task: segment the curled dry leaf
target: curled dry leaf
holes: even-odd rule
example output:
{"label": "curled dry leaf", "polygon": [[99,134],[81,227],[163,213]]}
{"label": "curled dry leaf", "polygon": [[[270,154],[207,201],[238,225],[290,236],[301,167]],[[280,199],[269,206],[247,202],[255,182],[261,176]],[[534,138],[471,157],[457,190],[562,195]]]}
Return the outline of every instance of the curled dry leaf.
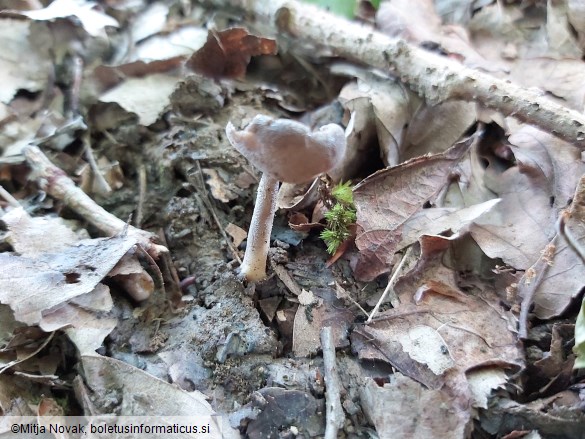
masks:
{"label": "curled dry leaf", "polygon": [[349,343],[347,336],[349,326],[355,317],[352,311],[351,311],[344,306],[342,301],[336,297],[336,293],[332,290],[328,289],[314,289],[314,295],[311,299],[311,294],[305,294],[310,297],[307,300],[318,300],[321,304],[316,305],[313,303],[304,302],[308,305],[301,304],[297,310],[294,320],[293,335],[293,352],[298,356],[307,356],[317,353],[321,346],[319,334],[322,327],[327,326],[331,326],[334,334],[334,342],[336,347],[346,347]]}
{"label": "curled dry leaf", "polygon": [[61,250],[71,246],[80,239],[77,233],[73,231],[66,221],[59,217],[31,217],[21,208],[17,208],[10,211],[1,217],[2,221],[5,223],[9,230],[7,239],[17,253],[23,256],[32,257],[36,257],[46,252],[53,252]]}
{"label": "curled dry leaf", "polygon": [[99,356],[83,355],[81,359],[83,368],[84,382],[91,392],[96,411],[95,414],[112,414],[112,401],[116,401],[117,415],[130,418],[119,419],[115,422],[132,422],[132,417],[142,416],[146,413],[150,416],[168,416],[171,423],[173,415],[181,422],[185,422],[184,417],[188,417],[192,420],[196,419],[212,425],[210,438],[234,437],[233,431],[226,422],[222,426],[222,417],[214,417],[215,413],[203,394],[199,391],[187,392],[165,381],[159,379],[137,368],[115,359]]}
{"label": "curled dry leaf", "polygon": [[[579,294],[585,286],[585,267],[582,263],[581,259],[562,237],[555,235],[547,246],[543,247],[537,260],[524,274],[518,284],[518,293],[522,298],[533,294],[534,314],[541,319],[549,319],[561,315]],[[569,208],[565,227],[574,239],[582,244],[585,240],[585,212],[582,208],[585,204],[585,176],[579,180],[571,208]]]}
{"label": "curled dry leaf", "polygon": [[134,251],[130,251],[125,254],[111,271],[108,276],[111,277],[122,286],[125,291],[136,301],[142,301],[148,299],[154,291],[155,286],[152,278],[140,264]]}
{"label": "curled dry leaf", "polygon": [[249,62],[252,56],[265,55],[275,55],[277,51],[276,41],[271,39],[259,37],[249,34],[245,28],[232,28],[221,31],[210,30],[206,42],[203,47],[193,54],[185,65],[195,72],[213,78],[239,78],[244,76]]}

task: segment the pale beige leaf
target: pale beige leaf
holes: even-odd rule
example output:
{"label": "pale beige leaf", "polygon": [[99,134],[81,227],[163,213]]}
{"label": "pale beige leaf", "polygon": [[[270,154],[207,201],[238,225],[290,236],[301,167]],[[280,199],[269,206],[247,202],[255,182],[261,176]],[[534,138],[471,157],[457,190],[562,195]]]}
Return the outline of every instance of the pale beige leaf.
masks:
{"label": "pale beige leaf", "polygon": [[80,241],[77,245],[66,249],[59,253],[45,253],[36,258],[17,256],[7,253],[0,253],[0,302],[9,305],[14,311],[16,320],[33,325],[39,322],[43,311],[52,308],[73,298],[91,292],[113,267],[136,243],[135,238],[118,236],[111,238],[105,238]]}
{"label": "pale beige leaf", "polygon": [[399,437],[403,439],[460,439],[465,437],[466,426],[469,421],[469,413],[455,406],[454,402],[448,393],[440,390],[430,390],[411,379],[399,373],[394,373],[391,382],[380,388],[371,378],[366,379],[366,384],[360,388],[360,399],[366,415],[374,425],[379,436],[384,438]]}
{"label": "pale beige leaf", "polygon": [[178,81],[178,78],[163,74],[155,74],[139,78],[130,78],[102,95],[99,101],[106,102],[112,102],[116,103],[129,112],[137,114],[141,124],[147,126],[153,124],[165,108],[169,105],[170,101],[169,97],[173,91]]}

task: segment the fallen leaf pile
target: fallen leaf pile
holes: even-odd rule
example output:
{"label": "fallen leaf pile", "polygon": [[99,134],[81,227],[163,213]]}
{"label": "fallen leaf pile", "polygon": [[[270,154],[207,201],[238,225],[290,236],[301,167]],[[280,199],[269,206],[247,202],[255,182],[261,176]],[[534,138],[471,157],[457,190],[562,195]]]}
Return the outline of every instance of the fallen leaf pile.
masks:
{"label": "fallen leaf pile", "polygon": [[[254,1],[57,0],[0,0],[0,361],[0,415],[33,417],[41,426],[49,415],[63,424],[71,414],[207,418],[215,437],[398,437],[403,438],[584,437],[585,304],[585,167],[582,139],[571,139],[537,121],[542,105],[517,98],[532,95],[585,115],[585,2],[581,0],[518,1],[372,0],[287,2],[276,0],[261,11]],[[301,121],[312,129],[334,122],[345,128],[347,154],[330,173],[300,185],[281,185],[268,262],[270,277],[257,285],[243,285],[236,275],[245,250],[258,174],[226,140],[225,125],[243,128],[258,114]],[[412,79],[437,73],[434,66],[407,73],[386,57],[384,69],[355,55],[353,49],[384,37],[400,39],[402,46],[487,76],[467,79],[513,85],[501,106],[480,94],[443,93],[453,71],[426,89]],[[346,207],[354,213],[331,260],[319,236],[333,216],[332,189],[340,184],[354,189]],[[320,13],[308,2],[353,18],[376,31],[358,42],[336,15],[326,15],[321,29],[306,29]],[[336,368],[325,367],[321,353],[337,349]],[[329,399],[336,376],[342,388],[334,405]],[[321,330],[330,326],[332,346],[326,346]],[[332,406],[343,407],[343,419],[333,419]],[[566,123],[580,127],[579,115]]]}

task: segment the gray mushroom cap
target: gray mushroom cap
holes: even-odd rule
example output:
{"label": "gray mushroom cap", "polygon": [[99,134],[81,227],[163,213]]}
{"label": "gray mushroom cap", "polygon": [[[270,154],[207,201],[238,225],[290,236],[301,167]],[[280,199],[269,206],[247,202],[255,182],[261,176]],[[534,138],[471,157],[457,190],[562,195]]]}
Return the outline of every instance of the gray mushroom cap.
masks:
{"label": "gray mushroom cap", "polygon": [[342,161],[346,148],[346,140],[343,128],[335,124],[328,124],[312,132],[308,127],[301,123],[286,119],[274,119],[267,116],[257,115],[244,130],[237,131],[230,121],[226,127],[226,132],[229,142],[258,169],[262,172],[270,175],[282,182],[295,183],[303,183],[311,180],[322,173],[329,171]]}

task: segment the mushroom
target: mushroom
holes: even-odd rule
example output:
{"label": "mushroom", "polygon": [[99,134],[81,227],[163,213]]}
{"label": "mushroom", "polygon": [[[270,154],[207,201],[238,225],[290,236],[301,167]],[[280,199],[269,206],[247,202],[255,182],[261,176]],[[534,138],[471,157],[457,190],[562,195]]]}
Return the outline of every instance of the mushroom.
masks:
{"label": "mushroom", "polygon": [[256,201],[249,231],[246,251],[240,270],[241,277],[252,282],[263,280],[266,276],[266,263],[279,186],[279,182],[302,183],[309,181],[319,175],[330,170],[340,163],[345,153],[346,143],[344,131],[339,125],[333,124],[326,125],[313,132],[302,123],[285,119],[275,119],[258,114],[244,130],[237,131],[230,121],[226,127],[226,134],[231,144],[257,168],[262,174],[257,193]]}

